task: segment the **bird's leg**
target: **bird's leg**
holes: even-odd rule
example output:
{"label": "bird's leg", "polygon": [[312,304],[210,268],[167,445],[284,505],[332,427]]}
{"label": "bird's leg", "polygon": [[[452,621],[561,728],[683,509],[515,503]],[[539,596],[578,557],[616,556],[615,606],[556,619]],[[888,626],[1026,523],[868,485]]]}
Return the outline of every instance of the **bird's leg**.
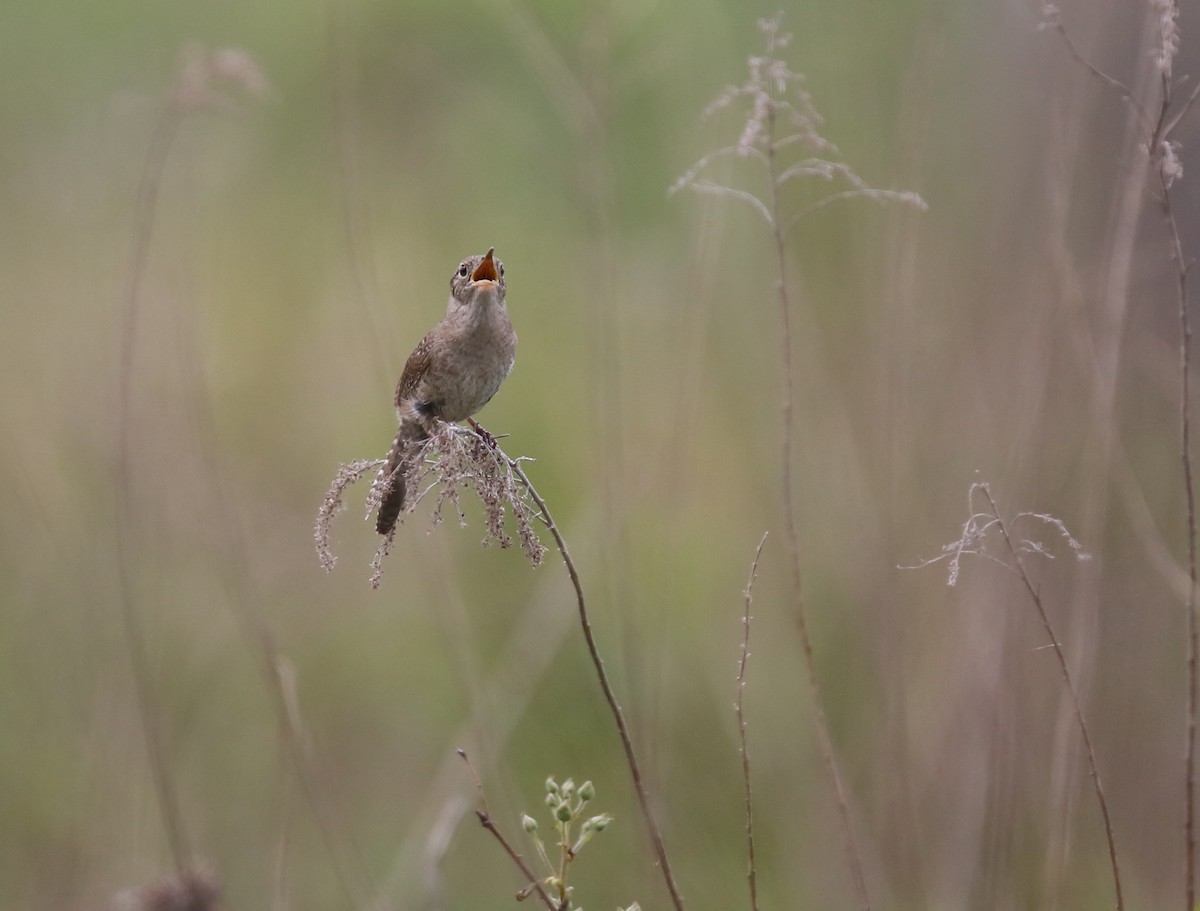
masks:
{"label": "bird's leg", "polygon": [[485,429],[472,418],[467,417],[467,420],[472,429],[488,448],[495,450],[498,448],[495,436]]}

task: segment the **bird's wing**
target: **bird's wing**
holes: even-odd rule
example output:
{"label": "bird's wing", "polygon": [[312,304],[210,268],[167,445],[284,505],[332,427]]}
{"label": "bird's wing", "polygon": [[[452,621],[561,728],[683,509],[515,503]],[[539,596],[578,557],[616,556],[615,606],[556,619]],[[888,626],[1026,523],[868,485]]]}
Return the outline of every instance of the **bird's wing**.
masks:
{"label": "bird's wing", "polygon": [[413,403],[419,407],[421,403],[412,401],[419,396],[419,390],[428,371],[432,360],[432,333],[425,336],[417,346],[408,359],[397,386],[395,401],[397,408],[401,408],[407,403]]}

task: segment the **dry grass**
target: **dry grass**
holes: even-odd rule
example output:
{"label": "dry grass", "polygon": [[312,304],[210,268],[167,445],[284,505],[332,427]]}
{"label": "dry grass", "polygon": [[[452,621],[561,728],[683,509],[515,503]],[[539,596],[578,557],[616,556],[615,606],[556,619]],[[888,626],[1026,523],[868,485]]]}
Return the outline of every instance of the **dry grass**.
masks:
{"label": "dry grass", "polygon": [[[521,462],[531,460],[527,457],[513,459],[503,452],[495,438],[462,425],[438,421],[414,462],[415,470],[405,486],[419,494],[406,500],[404,514],[412,514],[426,498],[432,498],[431,523],[434,528],[443,521],[446,507],[452,508],[461,527],[467,527],[466,512],[460,496],[466,490],[472,491],[482,505],[486,530],[482,543],[509,549],[514,541],[506,529],[506,515],[511,515],[520,546],[533,567],[541,563],[546,551],[532,525],[540,516],[530,503],[530,492],[518,473]],[[337,563],[329,542],[334,517],[345,508],[345,490],[375,470],[376,474],[366,498],[366,518],[377,511],[392,481],[381,472],[386,459],[358,460],[341,465],[318,511],[314,527],[317,554],[322,567],[330,572]],[[385,559],[394,545],[396,529],[383,537],[372,561],[371,588],[381,587]]]}

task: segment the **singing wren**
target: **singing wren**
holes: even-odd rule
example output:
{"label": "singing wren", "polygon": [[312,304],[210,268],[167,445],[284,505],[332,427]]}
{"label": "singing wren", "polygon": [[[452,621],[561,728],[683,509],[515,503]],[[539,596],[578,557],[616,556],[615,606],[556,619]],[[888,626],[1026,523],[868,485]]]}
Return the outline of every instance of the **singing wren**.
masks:
{"label": "singing wren", "polygon": [[376,482],[384,491],[377,514],[376,529],[383,536],[391,533],[406,502],[406,482],[436,419],[453,422],[469,419],[493,397],[514,365],[517,338],[507,313],[504,265],[491,248],[484,254],[467,257],[458,265],[450,281],[450,297],[443,319],[425,335],[407,360],[396,388],[395,405],[400,425],[386,462]]}

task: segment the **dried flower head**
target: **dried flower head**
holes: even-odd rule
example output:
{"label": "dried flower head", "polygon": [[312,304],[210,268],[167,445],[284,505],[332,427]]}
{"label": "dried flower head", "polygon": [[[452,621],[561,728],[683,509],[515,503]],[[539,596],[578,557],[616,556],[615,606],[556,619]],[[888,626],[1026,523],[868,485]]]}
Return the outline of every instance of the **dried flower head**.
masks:
{"label": "dried flower head", "polygon": [[[529,560],[536,567],[547,552],[533,526],[542,517],[532,501],[528,487],[515,471],[528,458],[510,458],[491,435],[459,424],[437,421],[405,480],[406,489],[419,492],[405,503],[405,513],[411,513],[426,496],[433,496],[432,526],[442,523],[448,503],[457,516],[461,527],[467,525],[461,495],[464,490],[472,490],[483,506],[485,527],[484,546],[494,542],[505,549],[514,543],[506,527],[506,512],[512,515],[517,539]],[[361,460],[340,466],[318,512],[314,532],[318,556],[324,569],[332,570],[335,560],[328,540],[333,517],[344,508],[344,490],[384,464],[385,460]],[[372,561],[371,586],[377,589],[382,582],[383,562],[394,544],[395,528],[383,537]],[[376,511],[394,480],[377,473],[365,501],[368,518]]]}
{"label": "dried flower head", "polygon": [[322,566],[327,571],[331,571],[336,563],[336,558],[332,552],[329,541],[330,530],[334,516],[345,509],[344,498],[345,490],[370,472],[383,464],[384,460],[357,460],[351,463],[340,465],[336,476],[325,496],[316,518],[314,534],[318,556]]}
{"label": "dried flower head", "polygon": [[[1011,539],[1014,552],[1036,554],[1053,560],[1055,556],[1048,545],[1038,539],[1019,536],[1016,531],[1018,524],[1025,525],[1032,521],[1053,529],[1066,544],[1078,561],[1089,561],[1091,557],[1071,534],[1062,520],[1052,515],[1028,511],[1017,512],[1007,523],[993,508],[988,482],[979,481],[972,483],[968,491],[969,514],[958,538],[943,545],[939,555],[902,568],[909,569],[923,568],[944,561],[948,562],[947,586],[955,587],[960,574],[962,558],[966,556],[978,556],[1011,568],[1002,555],[994,552],[993,541],[997,538]],[[976,498],[981,495],[986,501],[987,509],[976,509]]]}
{"label": "dried flower head", "polygon": [[1166,79],[1170,81],[1174,61],[1179,51],[1180,37],[1178,23],[1179,10],[1177,0],[1150,0],[1151,8],[1158,18],[1158,39],[1152,52],[1156,66],[1164,73]]}
{"label": "dried flower head", "polygon": [[1183,178],[1183,168],[1182,161],[1179,156],[1181,145],[1178,141],[1164,140],[1160,144],[1159,166],[1164,185],[1169,189],[1175,181]]}
{"label": "dried flower head", "polygon": [[[746,107],[745,119],[737,142],[704,155],[669,188],[669,195],[684,189],[743,201],[753,207],[769,226],[774,228],[776,216],[762,198],[746,190],[719,183],[704,176],[714,162],[731,157],[756,160],[766,168],[775,190],[799,177],[841,183],[843,188],[831,191],[778,227],[785,234],[803,217],[836,200],[859,197],[879,202],[898,202],[924,209],[926,205],[918,193],[873,188],[842,158],[839,148],[820,132],[824,122],[808,92],[802,88],[803,75],[792,70],[778,53],[789,45],[792,35],[781,31],[782,13],[758,22],[765,39],[765,54],[749,56],[746,81],[724,88],[702,113],[706,119],[728,108]],[[784,149],[794,157],[790,165],[779,158]]]}

